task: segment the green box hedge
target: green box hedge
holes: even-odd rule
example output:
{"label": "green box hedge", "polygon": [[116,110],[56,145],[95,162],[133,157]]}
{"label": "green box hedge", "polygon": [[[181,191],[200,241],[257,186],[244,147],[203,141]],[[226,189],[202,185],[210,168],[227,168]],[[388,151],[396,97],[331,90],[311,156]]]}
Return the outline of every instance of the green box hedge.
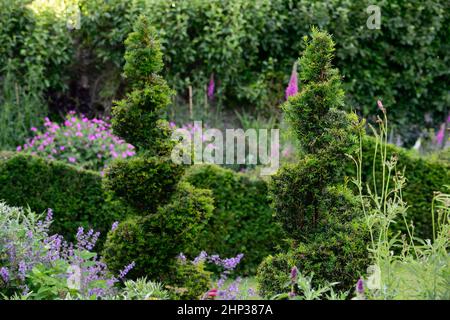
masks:
{"label": "green box hedge", "polygon": [[91,171],[86,171],[58,161],[50,161],[35,156],[11,153],[0,153],[0,199],[13,206],[29,207],[40,214],[50,208],[54,211],[54,220],[51,231],[72,239],[79,226],[100,231],[104,237],[114,221],[124,219],[128,209],[122,206],[118,202],[110,200],[109,195],[102,190],[102,179],[99,173]]}
{"label": "green box hedge", "polygon": [[204,250],[211,254],[218,254],[222,257],[233,257],[242,252],[244,257],[238,268],[239,272],[247,274],[255,272],[258,265],[267,255],[271,254],[284,237],[280,226],[275,221],[268,197],[266,182],[260,179],[252,178],[244,174],[240,173],[214,165],[201,165],[191,167],[186,174],[185,179],[196,187],[211,190],[215,201],[215,209],[205,229],[201,234],[191,250],[191,254],[198,254],[199,250]]}

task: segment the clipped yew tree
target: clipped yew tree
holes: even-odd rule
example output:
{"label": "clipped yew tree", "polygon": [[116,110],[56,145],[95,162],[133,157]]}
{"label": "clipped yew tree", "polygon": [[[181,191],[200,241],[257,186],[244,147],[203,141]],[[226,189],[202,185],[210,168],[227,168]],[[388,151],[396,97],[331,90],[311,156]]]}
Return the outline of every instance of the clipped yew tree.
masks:
{"label": "clipped yew tree", "polygon": [[184,167],[171,162],[170,154],[173,145],[170,139],[170,129],[167,122],[159,118],[162,110],[169,104],[172,91],[162,77],[158,73],[163,68],[162,55],[159,42],[155,31],[144,17],[140,17],[135,24],[134,29],[125,42],[126,47],[124,72],[130,91],[123,100],[116,102],[112,111],[112,126],[114,133],[136,147],[137,155],[132,158],[115,160],[105,172],[105,186],[116,197],[132,208],[135,214],[129,217],[108,234],[104,250],[104,258],[112,270],[117,271],[125,264],[135,261],[135,266],[130,273],[131,277],[147,276],[153,279],[165,279],[176,262],[176,256],[185,249],[186,245],[191,242],[207,222],[213,210],[213,200],[209,190],[197,189],[188,183],[179,181],[184,173]]}
{"label": "clipped yew tree", "polygon": [[258,277],[262,294],[267,295],[284,292],[286,273],[295,264],[304,275],[314,274],[313,280],[318,284],[326,282],[340,282],[340,288],[348,288],[354,284],[367,267],[368,259],[366,246],[367,232],[362,221],[363,215],[359,199],[344,183],[347,161],[351,161],[346,154],[354,154],[359,148],[359,135],[362,130],[362,125],[355,114],[342,111],[344,94],[338,69],[332,67],[334,44],[330,35],[313,28],[311,38],[305,37],[305,50],[299,61],[299,92],[288,100],[282,107],[294,133],[302,148],[302,155],[297,163],[283,166],[273,178],[270,185],[270,190],[276,217],[291,239],[291,250],[287,253],[268,258],[260,265]]}

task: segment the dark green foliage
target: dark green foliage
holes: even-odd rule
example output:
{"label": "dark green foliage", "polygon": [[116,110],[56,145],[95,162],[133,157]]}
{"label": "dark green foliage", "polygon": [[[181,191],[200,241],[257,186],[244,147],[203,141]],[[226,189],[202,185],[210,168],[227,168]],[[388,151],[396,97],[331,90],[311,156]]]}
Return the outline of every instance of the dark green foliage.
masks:
{"label": "dark green foliage", "polygon": [[163,69],[162,54],[159,40],[156,36],[155,30],[151,29],[147,20],[141,20],[141,22],[135,25],[134,32],[130,33],[125,42],[125,46],[126,46],[124,72],[125,76],[133,82],[144,81],[148,81],[148,76],[159,72]]}
{"label": "dark green foliage", "polygon": [[158,212],[144,216],[134,216],[121,223],[115,231],[109,233],[103,254],[109,268],[113,270],[119,270],[132,261],[137,264],[128,275],[132,278],[147,276],[171,282],[169,270],[174,266],[175,257],[187,247],[207,222],[213,208],[213,201],[209,190],[196,189],[186,183],[181,183],[168,204],[158,208]]}
{"label": "dark green foliage", "polygon": [[[302,37],[309,34],[310,26],[315,25],[332,33],[337,43],[335,62],[344,77],[343,84],[347,92],[347,109],[359,109],[365,117],[374,114],[374,102],[380,97],[386,105],[396,105],[394,120],[397,130],[411,135],[411,142],[421,126],[433,127],[442,122],[448,113],[449,51],[448,31],[450,3],[446,0],[394,0],[377,2],[381,10],[381,30],[371,30],[365,25],[370,14],[365,9],[374,3],[368,0],[297,0],[236,0],[222,1],[200,0],[181,0],[174,2],[163,0],[128,1],[116,0],[77,0],[81,11],[80,29],[68,31],[65,19],[39,16],[39,25],[33,21],[36,17],[25,6],[26,0],[1,0],[0,34],[0,66],[5,67],[8,59],[26,62],[26,66],[44,66],[41,79],[52,87],[51,102],[59,108],[75,107],[88,114],[110,111],[112,99],[124,94],[120,76],[125,49],[124,42],[139,14],[144,14],[158,30],[166,64],[165,77],[181,98],[185,97],[188,85],[193,85],[194,99],[203,103],[204,87],[213,73],[217,84],[217,98],[227,106],[255,106],[261,110],[278,104],[284,98],[284,91],[295,58],[304,47]],[[145,63],[147,70],[157,69],[161,64]],[[423,115],[431,110],[433,122],[429,124]],[[60,85],[71,87],[70,91],[53,90]],[[74,60],[68,73],[66,68],[71,56]],[[142,55],[137,53],[131,60],[140,59]]]}
{"label": "dark green foliage", "polygon": [[23,0],[0,0],[0,146],[2,150],[14,150],[17,145],[22,144],[29,135],[29,129],[34,126],[42,125],[43,118],[47,115],[47,105],[44,99],[45,90],[52,89],[60,90],[64,88],[65,68],[69,61],[71,54],[71,42],[64,23],[45,11],[36,16],[28,6],[31,1]]}
{"label": "dark green foliage", "polygon": [[370,240],[369,232],[362,221],[357,219],[343,223],[338,220],[329,219],[329,226],[325,227],[321,230],[314,233],[311,237],[308,242],[300,242],[297,248],[294,249],[298,269],[308,274],[314,273],[313,285],[324,285],[329,282],[340,282],[335,288],[346,290],[351,289],[355,284],[359,277],[364,274],[369,263],[367,247]]}
{"label": "dark green foliage", "polygon": [[[352,154],[358,147],[358,135],[363,129],[356,116],[337,109],[342,106],[343,91],[341,87],[338,70],[332,68],[331,62],[334,45],[330,35],[312,28],[312,40],[305,39],[306,49],[300,60],[301,72],[300,92],[285,103],[283,108],[304,152],[303,156],[298,163],[284,166],[272,179],[269,190],[272,198],[276,217],[281,223],[293,245],[288,254],[297,259],[296,263],[304,275],[314,273],[314,281],[318,284],[329,282],[340,282],[340,289],[347,289],[353,284],[368,262],[366,243],[368,232],[363,228],[362,211],[358,198],[343,184],[348,154]],[[280,271],[275,270],[266,275],[276,277],[271,280],[261,280],[262,291],[272,292],[268,281],[278,282]],[[261,270],[270,269],[271,261],[266,261],[267,267]]]}
{"label": "dark green foliage", "polygon": [[[445,185],[450,185],[450,166],[448,161],[441,161],[429,159],[393,145],[387,145],[388,160],[392,154],[396,154],[398,158],[397,169],[404,173],[407,180],[406,185],[402,191],[403,200],[408,204],[407,221],[413,220],[415,228],[415,235],[424,238],[432,239],[432,224],[430,202],[431,204],[434,192],[438,191],[445,192]],[[372,163],[375,150],[375,143],[374,138],[366,137],[363,141],[363,166],[362,170],[363,178],[371,187],[373,182],[372,178],[373,176]],[[400,230],[405,231],[405,227],[403,223],[400,223],[392,225],[393,230]],[[378,183],[380,181],[381,169],[378,167],[376,174]],[[348,171],[353,173],[354,168],[349,165]],[[380,164],[380,156],[378,151],[377,166]]]}
{"label": "dark green foliage", "polygon": [[[395,105],[397,111],[392,116],[398,130],[411,134],[421,125],[431,125],[424,120],[424,114],[431,111],[436,124],[442,122],[447,115],[450,96],[448,91],[449,75],[449,47],[448,34],[450,3],[446,0],[395,0],[374,2],[369,0],[267,0],[251,1],[243,0],[221,1],[199,0],[182,0],[175,3],[163,0],[144,1],[148,17],[160,32],[167,69],[167,80],[179,92],[184,93],[188,84],[193,84],[201,100],[203,87],[212,73],[221,81],[218,89],[227,106],[234,104],[242,105],[273,106],[283,99],[285,87],[293,64],[298,52],[304,49],[303,36],[309,34],[310,27],[314,25],[333,34],[337,44],[335,62],[343,76],[343,86],[348,93],[346,109],[359,109],[364,116],[374,115],[376,98],[382,98],[385,105]],[[369,5],[379,5],[381,10],[381,29],[368,30],[366,23],[370,15],[366,10]]]}
{"label": "dark green foliage", "polygon": [[[334,108],[341,104],[343,92],[340,86],[338,70],[331,68],[331,55],[334,45],[329,35],[313,29],[312,41],[310,40],[304,54],[300,60],[300,64],[306,70],[301,72],[300,77],[303,82],[300,86],[301,90],[298,94],[288,100],[282,107],[304,151],[304,157],[295,165],[288,165],[280,170],[278,174],[273,177],[270,188],[277,217],[284,225],[294,238],[309,236],[310,232],[327,220],[326,215],[329,208],[324,202],[327,198],[327,194],[329,186],[343,181],[346,161],[350,162],[346,156],[357,149],[359,124],[355,115],[348,115],[344,112]],[[315,67],[322,66],[322,70]]]}
{"label": "dark green foliage", "polygon": [[271,255],[265,258],[258,268],[257,274],[258,292],[262,297],[270,298],[278,294],[285,293],[287,285],[290,283],[290,270],[298,263],[291,252],[286,253],[280,253],[274,256]]}
{"label": "dark green foliage", "polygon": [[113,190],[114,194],[125,202],[138,209],[144,214],[148,211],[154,212],[158,206],[163,205],[169,200],[179,180],[184,172],[184,168],[171,162],[170,158],[148,157],[138,157],[127,160],[115,160],[107,170],[107,179],[105,179],[105,187],[110,190]]}
{"label": "dark green foliage", "polygon": [[158,119],[159,112],[165,108],[170,100],[171,91],[164,80],[155,73],[162,69],[162,56],[155,30],[150,27],[145,17],[140,17],[126,41],[125,68],[125,75],[132,86],[132,91],[122,100],[117,102],[113,108],[113,132],[136,146],[138,153],[133,159],[117,160],[105,171],[105,186],[117,197],[134,208],[139,216],[131,217],[119,225],[117,229],[110,233],[105,245],[104,256],[110,269],[117,271],[132,261],[136,263],[130,275],[134,277],[147,276],[164,280],[170,283],[169,272],[175,264],[175,257],[191,244],[207,222],[213,209],[213,201],[210,190],[196,189],[187,182],[180,182],[185,168],[172,162],[169,155],[171,150],[170,131],[166,122]]}
{"label": "dark green foliage", "polygon": [[280,253],[274,256],[268,256],[258,268],[257,278],[259,295],[269,298],[277,294],[284,293],[289,290],[290,272],[295,265],[304,275],[314,273],[313,286],[319,286],[334,281],[341,281],[334,288],[341,289],[348,289],[355,285],[355,280],[363,275],[368,265],[366,244],[371,240],[363,223],[356,220],[349,223],[343,224],[339,221],[329,221],[329,225],[323,229],[312,234],[308,242],[301,242],[286,253]]}
{"label": "dark green foliage", "polygon": [[40,213],[50,208],[54,211],[54,221],[52,225],[52,231],[62,235],[67,239],[72,239],[79,226],[100,231],[103,239],[114,221],[122,219],[130,210],[116,201],[111,201],[110,196],[103,191],[101,177],[97,172],[83,170],[59,161],[49,161],[41,158],[23,154],[3,153],[0,157],[0,199],[4,200],[9,204],[15,206],[28,206],[34,211]]}
{"label": "dark green foliage", "polygon": [[212,217],[203,231],[199,234],[190,251],[191,256],[196,256],[202,249],[211,254],[218,254],[223,257],[231,257],[243,252],[244,256],[236,271],[247,274],[256,272],[256,268],[263,258],[273,251],[283,237],[281,227],[273,220],[273,213],[267,194],[267,182],[257,179],[214,165],[194,166],[188,170],[185,179],[196,187],[210,189],[214,198],[215,208]]}
{"label": "dark green foliage", "polygon": [[211,287],[212,283],[211,272],[206,271],[203,262],[196,264],[189,261],[183,261],[179,259],[174,271],[174,275],[170,286],[172,290],[174,299],[189,300],[200,300]]}

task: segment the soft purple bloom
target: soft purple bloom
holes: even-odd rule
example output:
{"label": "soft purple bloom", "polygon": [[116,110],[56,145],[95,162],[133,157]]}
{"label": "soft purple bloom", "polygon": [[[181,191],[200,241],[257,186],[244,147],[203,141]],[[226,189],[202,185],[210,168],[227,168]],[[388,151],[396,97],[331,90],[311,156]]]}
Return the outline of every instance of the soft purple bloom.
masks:
{"label": "soft purple bloom", "polygon": [[205,261],[208,255],[205,251],[203,251],[194,259],[193,263],[196,264],[200,263]]}
{"label": "soft purple bloom", "polygon": [[381,101],[382,100],[377,100],[377,104],[379,109],[384,113],[386,112],[386,110],[383,105]]}
{"label": "soft purple bloom", "polygon": [[297,281],[298,274],[298,270],[296,266],[295,266],[291,269],[290,276],[291,282],[294,283]]}
{"label": "soft purple bloom", "polygon": [[50,223],[51,223],[51,222],[53,218],[53,210],[50,208],[49,207],[47,211],[47,215],[45,221],[45,222]]}
{"label": "soft purple bloom", "polygon": [[440,128],[436,136],[436,140],[438,144],[438,145],[442,145],[444,139],[445,133],[445,124],[442,124],[440,127]]}
{"label": "soft purple bloom", "polygon": [[212,99],[214,95],[215,86],[214,75],[215,74],[211,74],[210,80],[208,86],[207,94],[209,99]]}
{"label": "soft purple bloom", "polygon": [[134,268],[135,264],[134,260],[132,263],[131,263],[122,270],[119,275],[119,279],[123,279],[126,275],[127,274],[128,274],[130,270]]}
{"label": "soft purple bloom", "polygon": [[25,280],[27,268],[26,264],[23,260],[19,262],[18,273],[19,279],[23,281]]}
{"label": "soft purple bloom", "polygon": [[112,231],[116,230],[119,224],[119,223],[120,222],[116,221],[112,224],[111,231]]}
{"label": "soft purple bloom", "polygon": [[0,276],[6,284],[9,280],[9,272],[7,268],[8,267],[3,267],[1,268],[0,269]]}
{"label": "soft purple bloom", "polygon": [[76,162],[76,158],[72,157],[68,157],[68,161],[71,163],[75,163]]}
{"label": "soft purple bloom", "polygon": [[177,258],[180,262],[185,263],[187,260],[186,256],[182,253],[180,253],[177,257]]}
{"label": "soft purple bloom", "polygon": [[37,132],[37,128],[36,127],[32,127],[30,130],[34,132]]}
{"label": "soft purple bloom", "polygon": [[22,150],[22,146],[18,146],[16,149],[17,152],[20,152]]}
{"label": "soft purple bloom", "polygon": [[294,65],[291,75],[290,80],[285,92],[286,100],[291,96],[293,96],[297,94],[298,92],[298,78],[297,74],[296,65]]}
{"label": "soft purple bloom", "polygon": [[356,292],[359,294],[363,294],[364,292],[364,282],[362,278],[361,278],[357,281],[356,288]]}

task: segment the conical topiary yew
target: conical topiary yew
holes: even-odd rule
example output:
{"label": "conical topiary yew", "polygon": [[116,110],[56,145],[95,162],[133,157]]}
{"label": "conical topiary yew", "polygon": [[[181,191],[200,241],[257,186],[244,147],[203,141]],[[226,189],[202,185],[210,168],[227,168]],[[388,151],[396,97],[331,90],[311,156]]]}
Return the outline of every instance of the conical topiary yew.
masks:
{"label": "conical topiary yew", "polygon": [[[314,272],[316,282],[337,281],[344,287],[350,285],[367,266],[366,232],[361,221],[362,215],[359,199],[344,185],[344,172],[348,158],[345,154],[353,154],[358,148],[358,138],[362,127],[355,114],[349,114],[341,110],[344,95],[338,70],[332,67],[334,44],[330,35],[313,28],[311,39],[305,38],[306,48],[300,60],[299,93],[289,98],[282,107],[303,150],[300,162],[282,167],[272,180],[270,190],[276,216],[295,245],[289,254],[289,262],[295,257],[297,266],[301,271],[307,274]],[[259,270],[268,270],[267,262],[274,259],[267,259]]]}
{"label": "conical topiary yew", "polygon": [[134,209],[136,215],[125,220],[114,230],[109,233],[104,250],[105,259],[112,270],[116,270],[134,260],[135,266],[130,273],[131,276],[149,276],[153,278],[161,278],[167,275],[169,269],[175,262],[176,257],[195,236],[208,220],[213,208],[210,190],[197,189],[185,182],[180,182],[185,168],[172,162],[170,156],[172,144],[170,140],[170,130],[167,122],[158,118],[160,113],[169,103],[172,92],[162,77],[157,74],[163,68],[162,55],[156,33],[149,25],[145,17],[140,17],[125,43],[126,47],[124,73],[131,89],[124,99],[116,102],[113,108],[112,126],[114,133],[135,146],[138,155],[130,159],[115,160],[105,173],[105,187],[117,197]]}

